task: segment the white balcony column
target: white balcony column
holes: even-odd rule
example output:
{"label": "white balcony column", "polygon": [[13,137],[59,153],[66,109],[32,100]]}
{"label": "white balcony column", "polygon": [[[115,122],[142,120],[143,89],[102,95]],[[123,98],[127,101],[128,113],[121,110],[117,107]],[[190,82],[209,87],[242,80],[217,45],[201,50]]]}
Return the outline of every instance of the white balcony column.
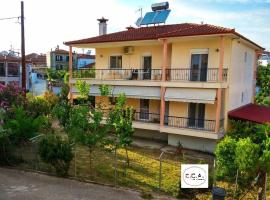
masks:
{"label": "white balcony column", "polygon": [[72,82],[71,84],[72,79],[73,63],[73,57],[72,46],[69,46],[69,80],[70,94],[69,92],[70,96],[70,100],[72,104],[73,103],[73,99],[72,88]]}

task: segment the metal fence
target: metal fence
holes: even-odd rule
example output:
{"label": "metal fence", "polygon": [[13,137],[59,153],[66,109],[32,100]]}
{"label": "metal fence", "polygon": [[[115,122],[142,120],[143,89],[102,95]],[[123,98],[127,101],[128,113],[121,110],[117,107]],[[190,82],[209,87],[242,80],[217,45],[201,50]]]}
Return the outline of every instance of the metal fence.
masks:
{"label": "metal fence", "polygon": [[[78,146],[73,148],[74,158],[71,163],[68,175],[74,178],[85,181],[93,181],[98,183],[107,184],[114,186],[121,186],[128,187],[145,191],[159,191],[176,196],[179,190],[180,172],[180,168],[181,160],[179,156],[175,156],[171,159],[172,155],[168,153],[156,153],[154,157],[142,151],[135,151],[131,148],[126,153],[125,149],[119,149],[117,152],[117,157],[113,152],[106,149],[96,148],[91,154],[91,161],[89,152],[86,147]],[[37,144],[31,144],[28,145],[19,149],[13,154],[22,161],[18,166],[19,168],[24,169],[38,171],[55,174],[53,167],[43,162],[40,158],[38,152]],[[128,160],[126,156],[126,155],[128,155]]]}

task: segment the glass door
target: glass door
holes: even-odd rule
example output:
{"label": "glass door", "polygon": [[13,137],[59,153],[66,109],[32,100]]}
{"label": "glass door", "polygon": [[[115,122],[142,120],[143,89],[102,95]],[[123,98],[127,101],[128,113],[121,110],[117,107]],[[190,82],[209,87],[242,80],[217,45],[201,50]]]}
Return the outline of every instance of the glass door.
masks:
{"label": "glass door", "polygon": [[143,73],[142,71],[143,75],[143,80],[147,80],[151,79],[151,73],[152,61],[152,57],[150,56],[144,56],[143,59]]}
{"label": "glass door", "polygon": [[192,54],[191,57],[191,62],[190,79],[192,81],[207,81],[207,77],[208,59],[208,54]]}
{"label": "glass door", "polygon": [[145,120],[149,120],[149,99],[140,99],[140,119]]}
{"label": "glass door", "polygon": [[205,116],[205,104],[197,103],[190,103],[189,106],[189,110],[188,125],[189,127],[204,128]]}

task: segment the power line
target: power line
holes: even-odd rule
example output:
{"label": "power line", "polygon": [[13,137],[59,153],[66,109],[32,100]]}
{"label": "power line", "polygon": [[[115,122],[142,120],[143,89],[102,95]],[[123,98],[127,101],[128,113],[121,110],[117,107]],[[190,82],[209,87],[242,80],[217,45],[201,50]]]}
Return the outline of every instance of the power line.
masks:
{"label": "power line", "polygon": [[22,17],[20,16],[16,17],[12,17],[4,18],[0,18],[0,20],[5,20],[16,19],[20,20],[19,19]]}

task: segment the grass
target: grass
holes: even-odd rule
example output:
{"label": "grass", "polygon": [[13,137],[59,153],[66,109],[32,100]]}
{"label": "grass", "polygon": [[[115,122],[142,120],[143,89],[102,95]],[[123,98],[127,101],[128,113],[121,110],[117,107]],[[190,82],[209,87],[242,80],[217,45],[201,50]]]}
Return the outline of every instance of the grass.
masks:
{"label": "grass", "polygon": [[[201,161],[188,157],[184,158],[180,155],[166,153],[162,156],[161,185],[159,189],[160,171],[160,161],[158,160],[161,150],[135,147],[128,148],[129,164],[128,166],[126,162],[126,153],[124,149],[119,149],[117,152],[117,186],[122,186],[141,190],[146,199],[151,192],[159,192],[174,196],[177,196],[179,188],[180,168],[181,163],[201,163]],[[69,175],[73,177],[75,176],[79,179],[84,180],[113,185],[115,184],[114,173],[115,173],[114,169],[115,161],[113,152],[103,149],[97,149],[92,153],[91,166],[91,170],[90,167],[89,152],[87,148],[81,146],[76,148],[76,176],[75,173],[75,160],[72,161],[70,166]],[[37,148],[27,146],[22,149],[17,150],[16,154],[22,157],[25,162],[19,165],[20,168],[37,170],[51,173],[55,172],[52,167],[40,161],[36,153]],[[228,194],[226,199],[232,199],[234,188],[234,184],[221,181],[217,182],[217,186],[225,188]],[[211,199],[211,191],[207,190],[194,190],[197,200]],[[254,195],[256,195],[256,191],[247,194],[243,199],[254,199]],[[268,199],[270,196],[270,184],[268,184]],[[270,183],[270,177],[268,177],[268,183]],[[208,161],[203,161],[207,163]]]}

